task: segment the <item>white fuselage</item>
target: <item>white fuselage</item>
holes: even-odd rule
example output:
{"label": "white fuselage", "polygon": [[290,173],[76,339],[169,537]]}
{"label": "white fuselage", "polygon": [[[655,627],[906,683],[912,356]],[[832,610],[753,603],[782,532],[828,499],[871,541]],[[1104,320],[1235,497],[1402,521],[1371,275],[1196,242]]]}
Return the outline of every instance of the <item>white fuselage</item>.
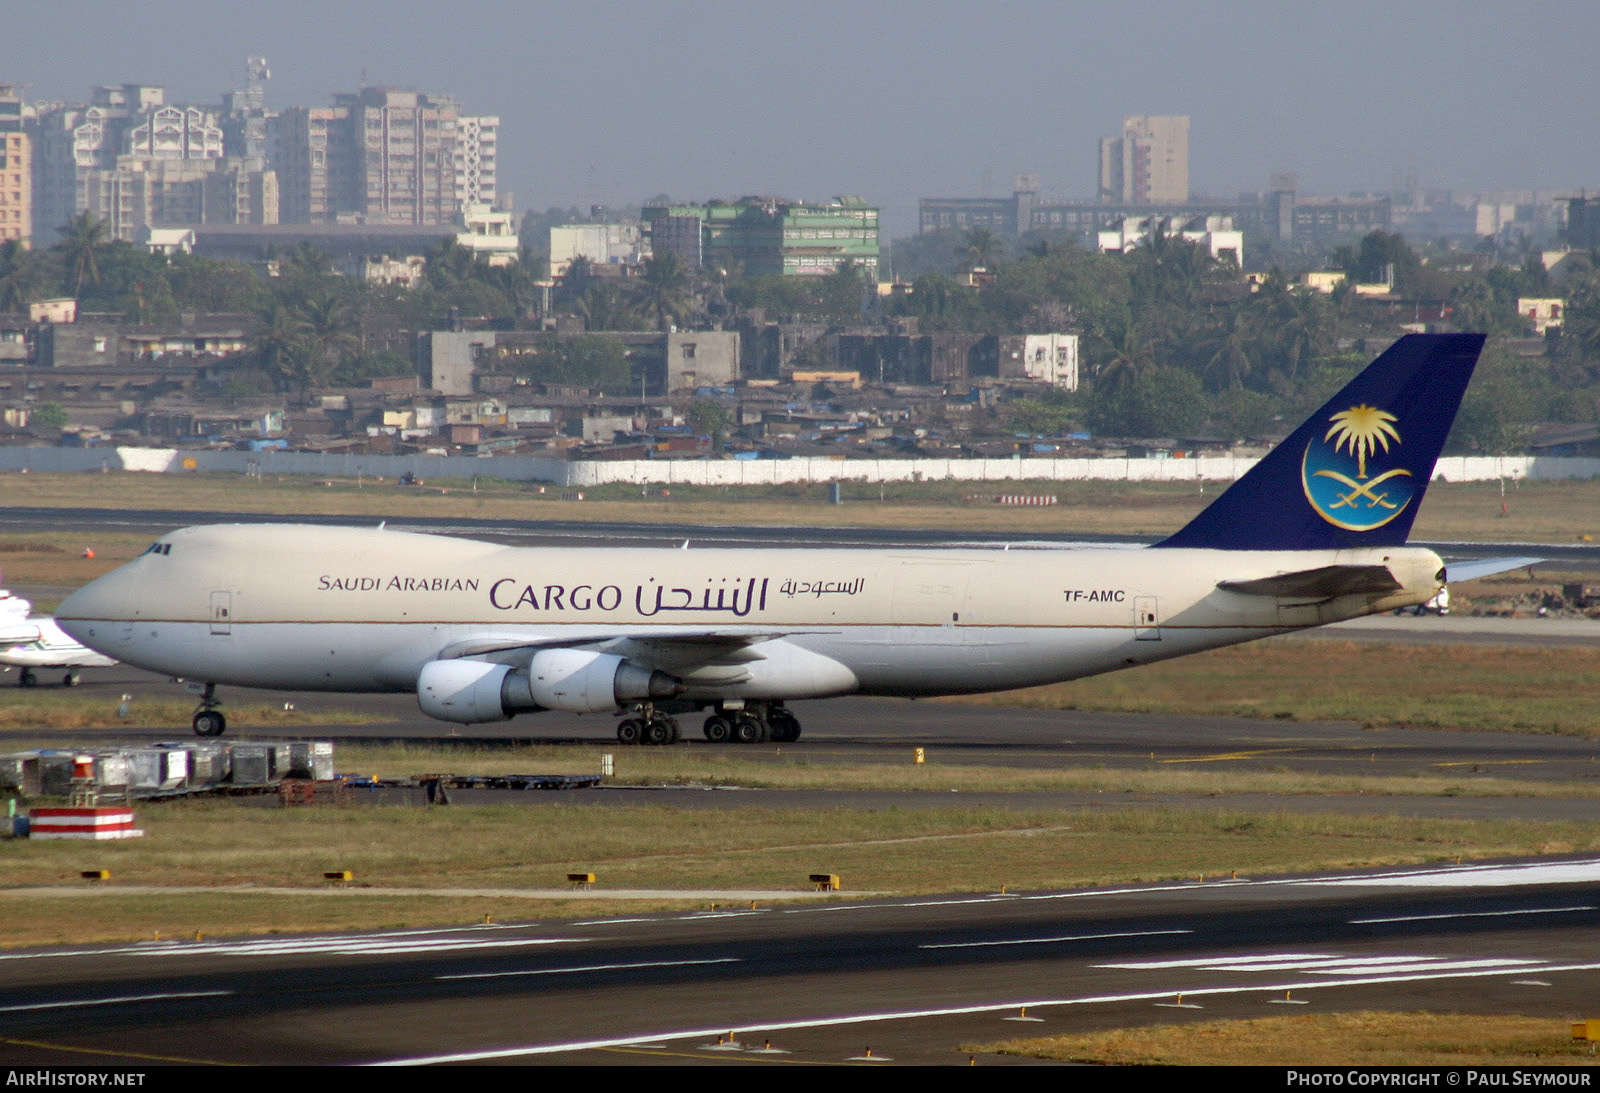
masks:
{"label": "white fuselage", "polygon": [[[1439,557],[1418,547],[1284,553],[1159,549],[897,551],[764,549],[525,548],[384,530],[275,525],[190,527],[170,534],[135,561],[73,594],[56,615],[69,634],[110,657],[157,672],[210,682],[298,690],[413,691],[423,666],[443,657],[490,657],[516,647],[602,645],[681,678],[687,699],[794,699],[851,693],[914,696],[1001,690],[1081,677],[1425,601],[1438,591]],[[1384,565],[1400,589],[1313,600],[1222,590],[1218,582],[1262,578],[1329,565]]]}

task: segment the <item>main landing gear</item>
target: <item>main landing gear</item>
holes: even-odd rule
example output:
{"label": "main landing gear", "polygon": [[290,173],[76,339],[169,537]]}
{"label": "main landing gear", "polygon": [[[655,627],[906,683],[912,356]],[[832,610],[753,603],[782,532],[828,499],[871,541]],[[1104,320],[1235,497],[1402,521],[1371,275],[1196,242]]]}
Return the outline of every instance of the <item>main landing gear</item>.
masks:
{"label": "main landing gear", "polygon": [[[25,667],[20,670],[18,681],[18,686],[28,688],[36,686],[40,680],[32,668]],[[68,669],[63,676],[61,685],[65,687],[76,687],[81,680],[81,673],[76,669]]]}
{"label": "main landing gear", "polygon": [[799,739],[801,728],[798,719],[781,704],[749,703],[741,710],[727,710],[720,707],[705,722],[703,730],[707,742],[718,744],[732,742],[747,744],[771,742],[788,743]]}
{"label": "main landing gear", "polygon": [[[733,743],[750,744],[771,742],[788,743],[798,740],[801,730],[800,721],[780,703],[748,702],[741,709],[729,709],[719,704],[705,722],[703,730],[706,741],[715,744]],[[676,718],[659,710],[654,704],[646,703],[634,707],[617,726],[617,741],[624,745],[665,745],[680,742],[681,730]]]}
{"label": "main landing gear", "polygon": [[657,710],[653,704],[646,703],[636,707],[632,713],[618,724],[617,737],[619,743],[630,746],[641,744],[659,746],[675,743],[681,739],[681,731],[678,721],[673,717]]}
{"label": "main landing gear", "polygon": [[221,737],[226,729],[226,719],[219,708],[221,703],[216,696],[216,684],[206,683],[200,702],[200,707],[194,715],[192,723],[194,734],[203,737]]}

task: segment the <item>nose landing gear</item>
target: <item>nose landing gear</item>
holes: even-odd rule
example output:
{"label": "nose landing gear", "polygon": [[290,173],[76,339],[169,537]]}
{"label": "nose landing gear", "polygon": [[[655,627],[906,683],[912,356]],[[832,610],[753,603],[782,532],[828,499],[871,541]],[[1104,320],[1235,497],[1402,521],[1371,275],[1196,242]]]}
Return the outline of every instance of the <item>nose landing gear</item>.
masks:
{"label": "nose landing gear", "polygon": [[193,718],[192,725],[194,733],[201,737],[221,737],[226,729],[226,718],[219,708],[221,704],[216,695],[216,684],[206,683],[200,702],[200,706]]}

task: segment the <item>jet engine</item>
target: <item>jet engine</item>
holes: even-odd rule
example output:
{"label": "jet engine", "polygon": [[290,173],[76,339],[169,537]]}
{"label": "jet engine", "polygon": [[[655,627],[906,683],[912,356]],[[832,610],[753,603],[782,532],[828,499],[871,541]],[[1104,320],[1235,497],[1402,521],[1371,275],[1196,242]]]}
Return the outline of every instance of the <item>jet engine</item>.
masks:
{"label": "jet engine", "polygon": [[671,676],[616,655],[576,649],[547,649],[536,653],[526,669],[471,659],[429,661],[420,671],[416,688],[421,711],[437,719],[470,724],[508,719],[515,713],[547,709],[581,713],[610,711],[630,702],[672,697],[683,692],[683,683]]}

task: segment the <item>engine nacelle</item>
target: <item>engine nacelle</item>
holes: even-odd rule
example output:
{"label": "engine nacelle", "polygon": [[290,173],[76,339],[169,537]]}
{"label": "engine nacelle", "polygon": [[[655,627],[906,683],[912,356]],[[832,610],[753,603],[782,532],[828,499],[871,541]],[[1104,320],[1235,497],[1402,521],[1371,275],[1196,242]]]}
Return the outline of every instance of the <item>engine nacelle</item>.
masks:
{"label": "engine nacelle", "polygon": [[437,719],[468,724],[505,720],[510,716],[502,697],[506,679],[513,670],[510,666],[469,659],[429,661],[420,670],[417,687],[418,704],[424,713]]}
{"label": "engine nacelle", "polygon": [[417,687],[418,703],[423,712],[437,719],[468,724],[505,720],[517,712],[547,709],[581,713],[610,711],[629,702],[671,697],[683,692],[683,684],[668,674],[633,663],[617,655],[572,649],[549,649],[536,653],[527,670],[473,659],[434,660],[425,664],[419,673]]}
{"label": "engine nacelle", "polygon": [[[681,683],[665,673],[642,666],[616,655],[576,649],[546,649],[534,656],[525,675],[528,699],[538,707],[571,712],[601,712],[613,710],[627,702],[671,697],[683,691]],[[522,682],[515,678],[509,684],[514,687]]]}

